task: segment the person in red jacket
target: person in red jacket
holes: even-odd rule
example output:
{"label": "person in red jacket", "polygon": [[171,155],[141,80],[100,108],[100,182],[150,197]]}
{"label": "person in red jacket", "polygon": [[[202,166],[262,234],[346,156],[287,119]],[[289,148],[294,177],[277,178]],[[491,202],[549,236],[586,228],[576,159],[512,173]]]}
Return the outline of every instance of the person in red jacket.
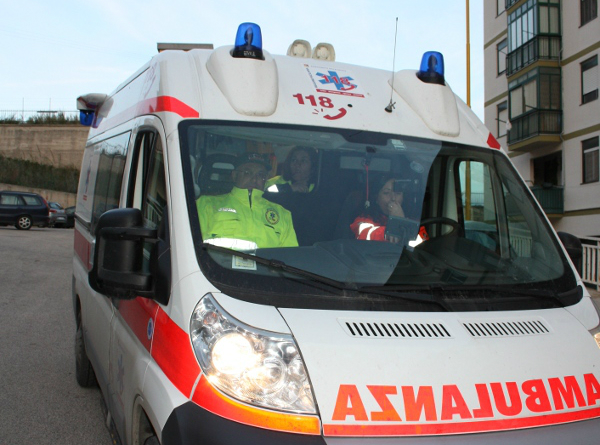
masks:
{"label": "person in red jacket", "polygon": [[387,176],[377,181],[375,185],[375,191],[376,201],[368,206],[362,214],[358,216],[350,226],[357,239],[366,240],[386,241],[397,242],[397,239],[386,239],[386,226],[390,217],[405,217],[402,205],[404,195],[402,191],[394,191],[394,184],[396,178]]}

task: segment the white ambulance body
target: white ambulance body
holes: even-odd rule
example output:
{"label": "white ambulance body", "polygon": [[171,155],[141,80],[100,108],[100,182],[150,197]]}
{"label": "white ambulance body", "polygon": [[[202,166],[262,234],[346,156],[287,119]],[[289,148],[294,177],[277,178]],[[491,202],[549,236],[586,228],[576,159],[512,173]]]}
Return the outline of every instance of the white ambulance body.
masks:
{"label": "white ambulance body", "polygon": [[[125,444],[483,444],[593,444],[600,438],[600,352],[595,336],[599,323],[597,311],[556,233],[492,135],[444,82],[440,54],[428,53],[420,69],[393,73],[317,58],[334,51],[325,44],[311,57],[278,56],[260,50],[260,28],[244,23],[240,32],[249,42],[213,50],[163,51],[110,95],[89,94],[78,99],[83,119],[92,126],[83,161],[76,214],[73,292],[76,321],[77,379],[82,386],[100,385],[115,437]],[[275,230],[290,211],[298,246],[273,248],[255,240],[249,249],[235,250],[201,232],[202,195],[224,195],[232,191],[231,174],[238,158],[257,153],[270,160],[272,176],[284,174],[286,156],[297,147],[310,147],[312,174],[310,193],[293,192],[282,187],[268,188],[262,197],[274,204],[260,230]],[[380,204],[376,181],[392,177],[394,192],[402,195],[403,218],[388,218],[384,240],[358,239],[349,226]],[[238,217],[236,210],[223,205],[216,215],[226,224]]]}

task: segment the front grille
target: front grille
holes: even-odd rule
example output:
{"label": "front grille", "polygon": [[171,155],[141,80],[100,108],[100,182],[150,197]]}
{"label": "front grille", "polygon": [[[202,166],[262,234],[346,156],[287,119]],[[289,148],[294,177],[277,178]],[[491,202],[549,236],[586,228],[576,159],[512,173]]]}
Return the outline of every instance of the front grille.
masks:
{"label": "front grille", "polygon": [[412,322],[380,322],[360,320],[339,320],[348,334],[354,337],[371,338],[425,339],[446,338],[451,338],[452,336],[443,324],[435,322],[422,322],[418,323]]}
{"label": "front grille", "polygon": [[461,322],[467,331],[475,338],[492,337],[511,337],[548,334],[550,330],[541,320],[533,319],[531,320],[516,320],[469,322]]}

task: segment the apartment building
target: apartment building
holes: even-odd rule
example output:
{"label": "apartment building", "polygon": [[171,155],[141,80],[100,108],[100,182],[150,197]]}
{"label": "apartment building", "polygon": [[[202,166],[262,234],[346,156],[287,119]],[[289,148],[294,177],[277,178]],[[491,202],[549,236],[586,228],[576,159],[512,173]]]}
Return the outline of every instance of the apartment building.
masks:
{"label": "apartment building", "polygon": [[599,151],[600,123],[600,78],[598,62],[600,55],[600,19],[598,15],[598,0],[486,0],[484,4],[485,110],[485,123],[494,134],[538,199],[555,228],[582,237],[600,237],[600,174]]}

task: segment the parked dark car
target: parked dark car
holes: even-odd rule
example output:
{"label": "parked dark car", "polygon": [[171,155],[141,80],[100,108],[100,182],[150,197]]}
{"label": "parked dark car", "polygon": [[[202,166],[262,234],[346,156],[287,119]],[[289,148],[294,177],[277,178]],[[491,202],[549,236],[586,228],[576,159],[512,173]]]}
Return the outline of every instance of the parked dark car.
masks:
{"label": "parked dark car", "polygon": [[65,213],[65,209],[57,202],[50,202],[48,203],[50,214],[49,225],[52,227],[66,227],[67,217]]}
{"label": "parked dark car", "polygon": [[49,209],[47,201],[40,195],[32,193],[13,191],[0,191],[0,225],[13,225],[20,230],[28,230],[33,226],[39,226],[44,227],[49,225]]}
{"label": "parked dark car", "polygon": [[67,219],[65,226],[67,228],[72,228],[74,227],[75,213],[75,206],[70,206],[72,207],[66,207],[65,212]]}

